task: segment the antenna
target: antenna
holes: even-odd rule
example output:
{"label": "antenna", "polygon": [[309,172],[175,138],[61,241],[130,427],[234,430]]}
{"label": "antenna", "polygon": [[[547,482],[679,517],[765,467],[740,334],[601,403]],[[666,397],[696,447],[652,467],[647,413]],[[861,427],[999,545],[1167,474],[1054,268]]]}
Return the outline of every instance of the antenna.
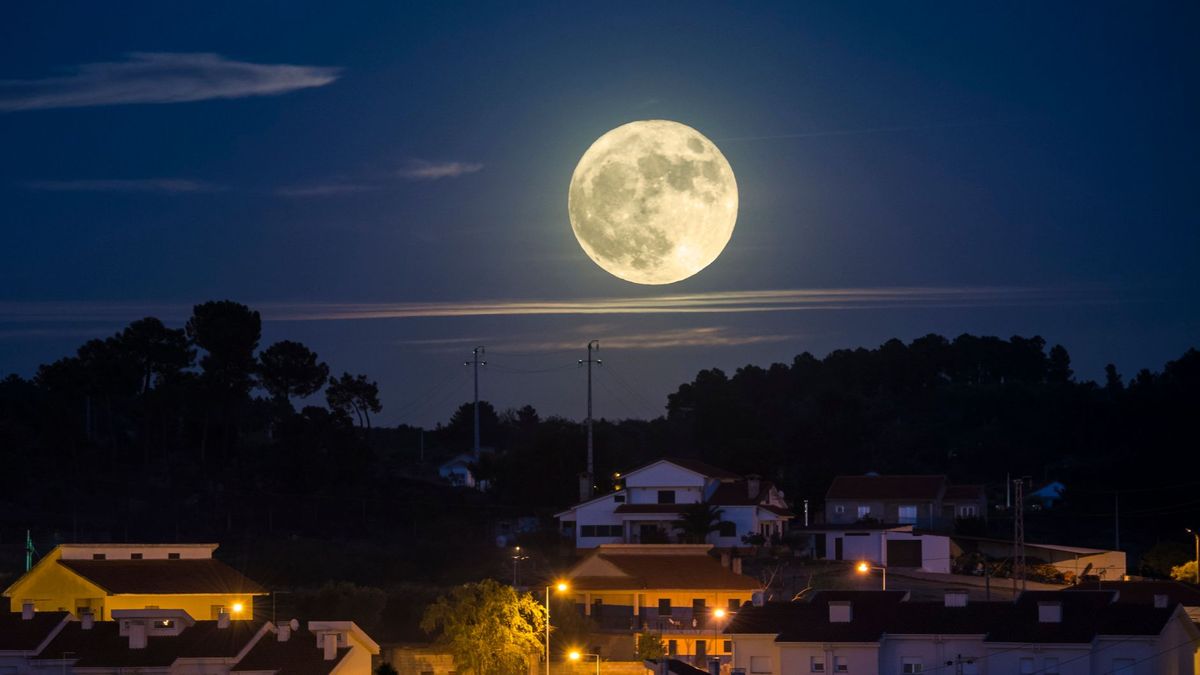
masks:
{"label": "antenna", "polygon": [[592,365],[602,365],[602,360],[592,358],[593,351],[599,351],[600,345],[598,340],[591,340],[587,345],[587,359],[578,361],[580,365],[587,364],[587,416],[586,420],[587,438],[587,453],[586,474],[581,479],[581,501],[590,498],[594,473],[593,429],[592,398]]}
{"label": "antenna", "polygon": [[25,545],[25,571],[28,572],[32,568],[33,557],[36,553],[31,537],[30,530],[27,529],[27,533]]}
{"label": "antenna", "polygon": [[1025,531],[1023,515],[1024,505],[1024,488],[1025,478],[1019,478],[1012,481],[1014,489],[1014,531],[1012,576],[1014,596],[1017,591],[1017,585],[1019,580],[1021,593],[1026,590],[1026,566],[1025,543]]}
{"label": "antenna", "polygon": [[465,361],[463,365],[472,365],[474,370],[474,393],[473,416],[474,425],[473,438],[473,453],[477,459],[480,455],[480,435],[479,412],[479,366],[488,364],[486,361],[481,361],[480,357],[485,354],[485,346],[477,346],[472,351],[473,357],[471,361]]}

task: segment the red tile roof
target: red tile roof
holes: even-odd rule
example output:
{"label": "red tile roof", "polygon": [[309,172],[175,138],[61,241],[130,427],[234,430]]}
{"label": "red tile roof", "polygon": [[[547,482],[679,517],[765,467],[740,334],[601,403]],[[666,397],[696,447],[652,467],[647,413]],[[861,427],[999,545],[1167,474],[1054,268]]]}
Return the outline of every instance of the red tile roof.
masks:
{"label": "red tile roof", "polygon": [[835,477],[826,494],[826,499],[897,499],[936,500],[946,484],[946,477],[942,475],[846,475]]}
{"label": "red tile roof", "polygon": [[145,560],[67,560],[59,559],[58,563],[113,594],[266,594],[265,589],[227,565],[215,559]]}
{"label": "red tile roof", "polygon": [[232,621],[227,628],[218,628],[216,621],[206,620],[186,628],[178,636],[151,636],[147,638],[147,646],[142,649],[128,649],[128,638],[119,635],[119,621],[95,622],[91,629],[83,630],[81,622],[71,622],[43,651],[39,658],[57,660],[65,653],[71,653],[77,667],[168,667],[178,658],[233,658],[244,649],[263,626],[263,622],[249,621]]}
{"label": "red tile roof", "polygon": [[325,661],[322,648],[317,647],[316,635],[304,630],[293,631],[288,641],[280,642],[274,633],[266,634],[232,670],[233,672],[246,671],[276,671],[278,675],[328,675],[351,650],[349,647],[339,649],[336,658]]}
{"label": "red tile roof", "polygon": [[740,590],[759,590],[762,584],[750,577],[734,573],[729,569],[721,566],[720,561],[706,554],[614,554],[600,553],[600,558],[616,566],[625,576],[602,576],[576,577],[571,580],[572,588],[578,590],[699,589]]}
{"label": "red tile roof", "polygon": [[22,619],[22,614],[18,612],[0,612],[0,651],[35,651],[68,616],[67,612],[38,612],[29,620]]}

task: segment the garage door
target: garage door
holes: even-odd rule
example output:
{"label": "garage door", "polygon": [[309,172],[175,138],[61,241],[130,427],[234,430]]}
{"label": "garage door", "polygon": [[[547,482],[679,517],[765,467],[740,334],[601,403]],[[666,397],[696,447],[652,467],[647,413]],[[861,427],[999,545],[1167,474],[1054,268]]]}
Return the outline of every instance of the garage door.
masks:
{"label": "garage door", "polygon": [[905,567],[922,567],[922,542],[918,540],[907,541],[903,540],[888,540],[887,545],[887,562],[888,566]]}

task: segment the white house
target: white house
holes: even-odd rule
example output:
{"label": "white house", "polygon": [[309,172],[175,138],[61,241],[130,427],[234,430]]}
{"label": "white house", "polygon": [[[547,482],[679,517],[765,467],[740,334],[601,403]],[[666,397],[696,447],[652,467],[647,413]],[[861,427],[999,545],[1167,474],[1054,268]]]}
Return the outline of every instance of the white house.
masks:
{"label": "white house", "polygon": [[572,538],[578,548],[592,548],[602,544],[631,543],[666,543],[678,541],[677,521],[682,511],[690,505],[703,502],[720,509],[721,528],[709,535],[706,542],[719,547],[745,546],[744,536],[758,534],[768,541],[783,534],[785,523],[793,517],[784,500],[784,494],[771,483],[756,476],[742,476],[690,459],[664,458],[624,474],[616,491],[585,501],[557,514],[563,535]]}
{"label": "white house", "polygon": [[863,523],[854,525],[837,525],[813,526],[799,530],[793,529],[789,536],[794,540],[808,538],[808,549],[814,558],[828,560],[863,561],[893,567],[908,567],[936,573],[950,573],[953,561],[951,539],[947,536],[914,530],[912,525],[891,525]]}
{"label": "white house", "polygon": [[835,591],[817,593],[810,602],[777,603],[741,608],[726,630],[733,643],[733,675],[777,675],[801,673],[851,673],[857,675],[936,672],[988,675],[1031,673],[1070,675],[1109,673],[1124,675],[1187,675],[1195,673],[1195,648],[1200,632],[1180,605],[1147,606],[1116,603],[1112,592],[1026,592],[1013,602],[969,602],[965,591],[947,592],[943,602],[913,602],[905,592]]}

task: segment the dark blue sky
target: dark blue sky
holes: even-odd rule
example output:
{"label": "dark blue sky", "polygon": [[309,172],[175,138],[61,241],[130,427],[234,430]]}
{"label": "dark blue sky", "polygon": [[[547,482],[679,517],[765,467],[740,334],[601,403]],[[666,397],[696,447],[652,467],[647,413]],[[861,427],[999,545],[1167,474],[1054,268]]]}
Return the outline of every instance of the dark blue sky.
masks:
{"label": "dark blue sky", "polygon": [[[583,378],[572,366],[588,339],[600,338],[606,364],[597,389],[597,413],[613,417],[655,415],[669,391],[703,367],[760,363],[931,333],[1039,334],[1070,349],[1078,375],[1094,379],[1109,360],[1127,375],[1177,356],[1200,341],[1200,93],[1199,5],[1194,3],[980,4],[525,4],[377,3],[356,7],[325,3],[28,3],[7,7],[0,41],[0,371],[24,374],[148,312],[180,325],[194,302],[229,297],[264,310],[264,344],[287,337],[307,342],[337,371],[367,372],[382,385],[386,422],[433,423],[470,394],[462,361],[476,342],[490,347],[482,393],[502,407],[530,402],[544,412],[582,416]],[[566,216],[566,188],[576,161],[596,137],[623,122],[652,118],[674,119],[697,128],[720,146],[737,174],[741,203],[735,235],[721,258],[698,275],[671,287],[640,287],[609,276],[585,257]],[[664,295],[697,294],[703,308],[730,291],[779,292],[773,305],[755,292],[733,299],[738,312],[678,313]],[[513,302],[566,301],[590,314],[557,314]],[[624,299],[622,312],[596,299]]]}

